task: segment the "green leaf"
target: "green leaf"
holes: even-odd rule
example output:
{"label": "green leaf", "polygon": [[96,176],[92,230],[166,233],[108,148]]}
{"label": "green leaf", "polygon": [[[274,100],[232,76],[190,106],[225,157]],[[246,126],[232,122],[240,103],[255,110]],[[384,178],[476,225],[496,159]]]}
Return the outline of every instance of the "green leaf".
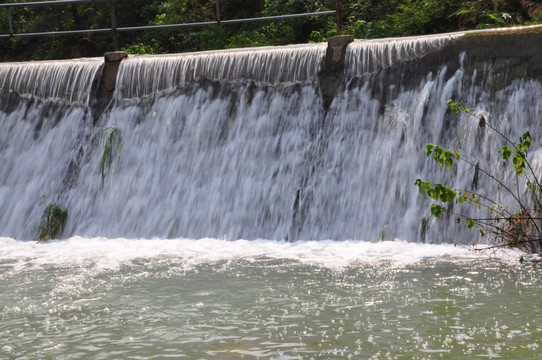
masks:
{"label": "green leaf", "polygon": [[434,146],[434,145],[430,143],[426,145],[425,152],[427,156],[430,156],[433,150]]}
{"label": "green leaf", "polygon": [[496,23],[501,25],[505,25],[507,23],[504,20],[490,13],[487,13],[486,16],[490,19]]}
{"label": "green leaf", "polygon": [[469,14],[473,12],[475,10],[473,9],[461,9],[455,12],[451,15],[449,16],[459,16]]}
{"label": "green leaf", "polygon": [[517,150],[514,155],[513,160],[514,167],[518,176],[521,177],[523,174],[525,167],[526,158],[523,152],[518,149]]}
{"label": "green leaf", "polygon": [[456,196],[456,192],[452,189],[448,187],[444,186],[440,184],[435,184],[434,187],[433,192],[432,192],[434,196],[432,196],[433,199],[439,201],[439,200],[444,203],[449,203],[454,200]]}
{"label": "green leaf", "polygon": [[467,228],[470,229],[474,227],[475,223],[475,221],[471,219],[468,219],[467,222]]}
{"label": "green leaf", "polygon": [[425,151],[428,156],[432,155],[437,164],[438,164],[442,167],[447,166],[445,167],[450,168],[453,166],[453,162],[454,158],[458,160],[460,159],[460,154],[457,152],[451,150],[447,150],[440,145],[428,144],[426,147]]}
{"label": "green leaf", "polygon": [[456,160],[460,160],[460,153],[458,152],[453,152],[454,156],[455,156]]}
{"label": "green leaf", "polygon": [[429,191],[432,191],[432,185],[430,182],[424,181],[418,178],[415,183],[416,186],[418,186],[420,194],[422,195],[426,195]]}
{"label": "green leaf", "polygon": [[532,138],[529,131],[527,131],[521,136],[520,141],[521,146],[522,144],[522,149],[526,152],[529,148],[531,144],[532,140]]}
{"label": "green leaf", "polygon": [[443,165],[443,158],[442,156],[443,150],[442,146],[439,145],[434,148],[433,157],[438,164],[442,167]]}
{"label": "green leaf", "polygon": [[500,152],[503,156],[503,159],[506,161],[508,161],[512,153],[512,150],[508,147],[505,145],[501,148]]}
{"label": "green leaf", "polygon": [[448,106],[452,114],[457,114],[464,110],[465,108],[463,104],[461,103],[456,102],[451,99],[449,100],[448,100],[446,105]]}
{"label": "green leaf", "polygon": [[434,204],[432,205],[431,206],[431,214],[437,218],[437,219],[441,219],[440,218],[442,214],[445,210],[442,206]]}

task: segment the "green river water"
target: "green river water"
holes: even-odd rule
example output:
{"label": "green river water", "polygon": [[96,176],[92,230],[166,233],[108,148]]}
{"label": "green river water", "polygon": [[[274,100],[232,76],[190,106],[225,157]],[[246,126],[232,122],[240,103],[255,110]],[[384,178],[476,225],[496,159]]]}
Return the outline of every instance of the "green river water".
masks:
{"label": "green river water", "polygon": [[3,239],[0,264],[0,358],[5,359],[459,359],[484,358],[537,359],[542,352],[542,285],[541,264],[534,262],[521,263],[510,259],[493,259],[447,245],[425,245],[400,242],[373,243],[355,242],[310,242],[295,244],[274,241],[230,242],[215,240],[173,240],[73,239],[43,244]]}

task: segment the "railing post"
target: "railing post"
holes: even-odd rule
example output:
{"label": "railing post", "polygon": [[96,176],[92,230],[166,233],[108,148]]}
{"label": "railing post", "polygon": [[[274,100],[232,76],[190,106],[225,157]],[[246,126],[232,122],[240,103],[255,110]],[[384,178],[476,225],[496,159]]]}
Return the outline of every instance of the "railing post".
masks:
{"label": "railing post", "polygon": [[[338,33],[342,35],[341,0],[336,0],[337,7],[336,10],[330,10],[306,13],[269,16],[241,19],[231,19],[221,20],[221,14],[220,10],[221,0],[215,0],[216,10],[216,21],[208,21],[189,23],[145,26],[125,27],[117,27],[115,13],[114,0],[63,0],[51,1],[27,0],[31,2],[22,2],[4,3],[0,0],[0,9],[6,9],[9,28],[9,33],[0,34],[0,38],[12,38],[22,36],[38,36],[76,34],[102,33],[111,32],[113,36],[114,46],[114,51],[118,51],[119,47],[118,40],[118,33],[124,31],[151,29],[186,27],[243,23],[259,21],[267,21],[306,17],[336,15],[338,23]],[[96,29],[86,29],[63,31],[37,32],[35,33],[28,32],[15,34],[13,20],[10,9],[12,8],[56,5],[57,4],[62,5],[80,3],[94,3],[99,2],[110,3],[111,27]]]}
{"label": "railing post", "polygon": [[11,14],[10,9],[9,7],[6,8],[8,21],[10,37],[13,37],[14,33],[13,32],[12,22],[12,18]]}
{"label": "railing post", "polygon": [[221,21],[220,10],[220,0],[216,0],[216,15],[217,23],[219,26]]}
{"label": "railing post", "polygon": [[111,23],[112,32],[113,36],[114,46],[114,51],[118,51],[118,47],[117,30],[116,22],[115,13],[114,7],[113,0],[110,0]]}
{"label": "railing post", "polygon": [[337,0],[336,3],[336,11],[337,19],[338,31],[338,35],[342,35],[343,34],[342,29],[342,21],[341,0]]}

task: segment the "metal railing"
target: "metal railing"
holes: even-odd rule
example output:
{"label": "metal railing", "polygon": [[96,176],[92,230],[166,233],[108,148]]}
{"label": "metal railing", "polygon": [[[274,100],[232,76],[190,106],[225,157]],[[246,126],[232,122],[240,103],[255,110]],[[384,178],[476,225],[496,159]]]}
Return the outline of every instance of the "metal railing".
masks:
{"label": "metal railing", "polygon": [[[144,30],[162,29],[192,27],[228,24],[279,20],[305,17],[318,16],[336,15],[337,19],[339,35],[342,35],[341,6],[341,0],[336,0],[336,10],[313,12],[261,17],[226,20],[222,20],[220,14],[220,0],[216,0],[216,21],[210,21],[189,23],[124,27],[117,27],[115,15],[114,0],[58,0],[56,1],[43,1],[20,3],[10,3],[0,4],[0,9],[5,8],[8,20],[9,34],[0,34],[0,38],[29,37],[56,35],[81,34],[111,32],[113,36],[114,50],[118,52],[118,45],[117,32]],[[61,5],[92,3],[98,3],[100,2],[109,2],[110,6],[111,22],[111,28],[90,29],[28,33],[14,33],[11,8],[36,7],[42,6]]]}

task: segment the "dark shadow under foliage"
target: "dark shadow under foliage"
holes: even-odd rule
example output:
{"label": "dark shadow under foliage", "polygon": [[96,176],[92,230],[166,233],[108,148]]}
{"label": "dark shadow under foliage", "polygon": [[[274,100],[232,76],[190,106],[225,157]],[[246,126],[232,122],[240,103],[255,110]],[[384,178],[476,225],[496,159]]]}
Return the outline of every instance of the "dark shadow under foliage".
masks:
{"label": "dark shadow under foliage", "polygon": [[[542,12],[542,1],[525,0],[361,0],[357,1],[343,1],[343,11],[344,33],[354,35],[358,38],[375,38],[426,34],[531,23],[539,20]],[[324,41],[338,32],[335,16],[326,16],[212,26],[140,31],[118,32],[119,47],[131,53],[169,53],[255,46],[278,45],[316,41]],[[0,61],[36,60],[102,56],[105,52],[114,50],[112,33],[88,33],[80,35],[67,35],[0,39]],[[111,16],[108,2],[95,2],[86,4],[76,4],[12,9],[14,33],[24,33],[109,28]],[[216,21],[216,0],[115,0],[115,13],[118,27],[123,27]],[[336,0],[220,0],[220,16],[222,20],[335,10]],[[0,33],[7,34],[9,30],[5,9],[0,9]]]}

